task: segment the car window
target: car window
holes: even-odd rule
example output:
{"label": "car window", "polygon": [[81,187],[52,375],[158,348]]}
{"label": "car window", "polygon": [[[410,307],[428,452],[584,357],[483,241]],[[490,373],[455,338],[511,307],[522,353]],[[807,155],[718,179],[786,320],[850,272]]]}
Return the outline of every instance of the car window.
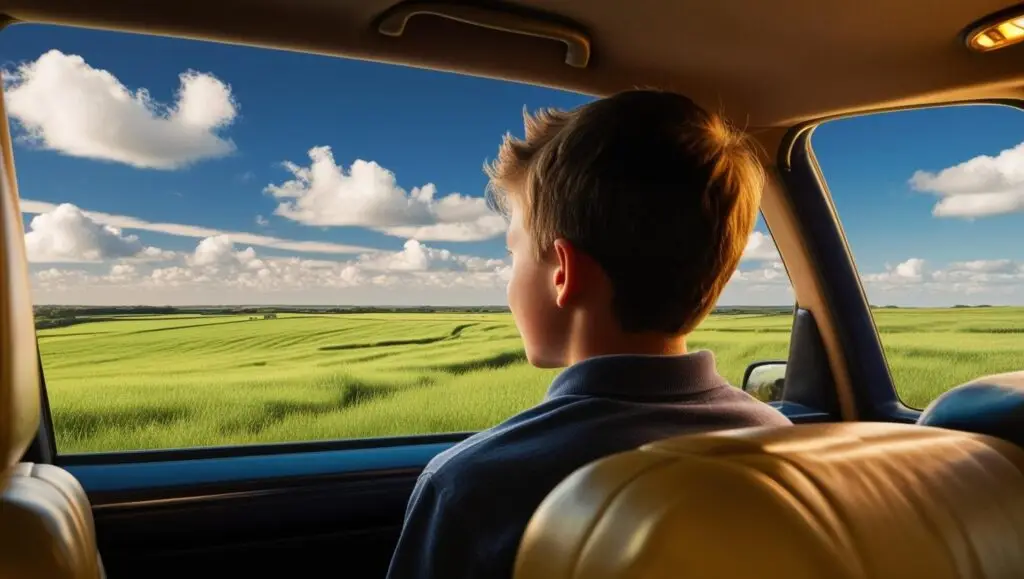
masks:
{"label": "car window", "polygon": [[920,409],[952,387],[983,375],[1024,369],[1024,245],[1021,232],[1024,225],[1024,114],[1014,107],[979,104],[892,112],[827,122],[813,132],[812,145],[858,267],[898,395],[905,404]]}
{"label": "car window", "polygon": [[[58,451],[71,453],[384,437],[472,431],[489,427],[541,400],[554,373],[529,367],[504,296],[509,265],[504,245],[505,221],[485,207],[483,162],[493,157],[504,133],[522,134],[522,111],[548,107],[571,108],[589,101],[590,97],[535,86],[306,54],[138,35],[21,24],[0,34],[8,115],[12,127],[40,350]],[[714,349],[721,372],[738,386],[748,362],[787,356],[793,299],[788,279],[763,223],[759,223],[739,269],[714,314],[690,340],[691,349]]]}

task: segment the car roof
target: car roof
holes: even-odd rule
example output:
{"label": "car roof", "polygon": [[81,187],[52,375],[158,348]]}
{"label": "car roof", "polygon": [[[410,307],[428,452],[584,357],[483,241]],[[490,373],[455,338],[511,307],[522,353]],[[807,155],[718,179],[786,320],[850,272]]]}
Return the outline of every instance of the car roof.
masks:
{"label": "car roof", "polygon": [[1019,65],[1024,45],[982,54],[966,49],[964,30],[983,17],[1017,4],[1006,0],[868,0],[825,2],[818,0],[735,0],[722,2],[654,0],[528,0],[514,5],[520,10],[543,10],[538,19],[578,31],[589,41],[590,58],[586,68],[566,65],[565,44],[541,38],[507,33],[431,16],[413,18],[399,37],[379,33],[380,18],[396,5],[392,0],[88,0],[0,0],[1,11],[14,21],[32,21],[147,32],[316,52],[515,80],[598,95],[635,87],[655,87],[682,92],[750,127],[786,127],[812,119],[867,110],[969,99],[997,99],[1021,96],[1024,68]]}

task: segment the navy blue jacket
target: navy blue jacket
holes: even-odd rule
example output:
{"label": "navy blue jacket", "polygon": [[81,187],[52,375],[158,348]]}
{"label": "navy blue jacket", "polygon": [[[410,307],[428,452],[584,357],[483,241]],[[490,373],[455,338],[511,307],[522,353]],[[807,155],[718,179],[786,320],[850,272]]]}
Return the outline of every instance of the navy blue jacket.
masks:
{"label": "navy blue jacket", "polygon": [[464,441],[435,457],[427,466],[417,482],[408,505],[403,530],[388,574],[388,579],[455,579],[472,578],[503,579],[511,577],[516,552],[525,527],[539,504],[554,487],[576,469],[603,456],[631,449],[653,441],[687,433],[755,426],[791,424],[783,414],[732,386],[717,373],[713,353],[701,351],[680,356],[606,356],[590,359],[566,369],[552,383],[542,403]]}

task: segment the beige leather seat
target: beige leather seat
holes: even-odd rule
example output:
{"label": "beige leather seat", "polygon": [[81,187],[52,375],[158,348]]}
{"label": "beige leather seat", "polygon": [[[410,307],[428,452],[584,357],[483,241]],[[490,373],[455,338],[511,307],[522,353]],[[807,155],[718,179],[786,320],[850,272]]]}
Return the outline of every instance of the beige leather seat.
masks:
{"label": "beige leather seat", "polygon": [[[40,414],[40,398],[37,354],[21,214],[16,204],[16,193],[11,170],[9,133],[5,121],[0,130],[0,147],[6,154],[0,167],[0,579],[93,579],[104,576],[97,551],[91,509],[82,487],[68,472],[51,465],[18,463],[38,430]],[[7,119],[0,107],[0,120]]]}
{"label": "beige leather seat", "polygon": [[845,423],[832,425],[805,425],[776,429],[749,429],[669,439],[594,462],[570,476],[543,501],[523,536],[515,568],[515,579],[727,578],[844,579],[1007,579],[1024,577],[1024,450],[996,438],[923,426],[870,423]]}

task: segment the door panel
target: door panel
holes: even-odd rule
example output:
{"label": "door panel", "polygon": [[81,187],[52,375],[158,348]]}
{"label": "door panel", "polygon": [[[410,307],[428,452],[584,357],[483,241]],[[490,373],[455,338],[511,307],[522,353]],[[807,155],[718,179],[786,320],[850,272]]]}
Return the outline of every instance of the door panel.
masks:
{"label": "door panel", "polygon": [[[420,471],[433,456],[457,442],[450,436],[448,441],[362,449],[350,449],[188,459],[183,457],[200,451],[146,453],[151,457],[183,455],[178,459],[103,463],[100,457],[68,457],[64,466],[82,482],[92,498],[100,550],[111,579],[162,576],[256,576],[311,574],[325,568],[345,577],[383,577],[399,534],[408,498]],[[777,406],[796,423],[829,421],[830,416],[796,404],[784,403]]]}
{"label": "door panel", "polygon": [[[92,501],[100,550],[110,578],[127,577],[219,574],[218,568],[262,577],[272,569],[311,570],[345,561],[348,576],[383,577],[401,526],[405,506],[419,472],[433,456],[463,438],[464,434],[445,437],[446,441],[425,444],[287,452],[290,445],[262,450],[278,450],[273,454],[216,456],[227,449],[65,457],[64,466],[84,485]],[[258,448],[231,449],[235,452],[255,452]],[[348,447],[352,440],[334,444]]]}
{"label": "door panel", "polygon": [[345,567],[344,577],[382,577],[399,534],[404,508],[418,472],[414,469],[395,473],[369,473],[356,477],[313,478],[241,491],[222,490],[186,498],[125,503],[96,504],[94,508],[100,550],[111,578],[165,576],[224,576],[221,570],[230,569],[232,575],[265,576],[270,572],[311,573],[316,569]]}

